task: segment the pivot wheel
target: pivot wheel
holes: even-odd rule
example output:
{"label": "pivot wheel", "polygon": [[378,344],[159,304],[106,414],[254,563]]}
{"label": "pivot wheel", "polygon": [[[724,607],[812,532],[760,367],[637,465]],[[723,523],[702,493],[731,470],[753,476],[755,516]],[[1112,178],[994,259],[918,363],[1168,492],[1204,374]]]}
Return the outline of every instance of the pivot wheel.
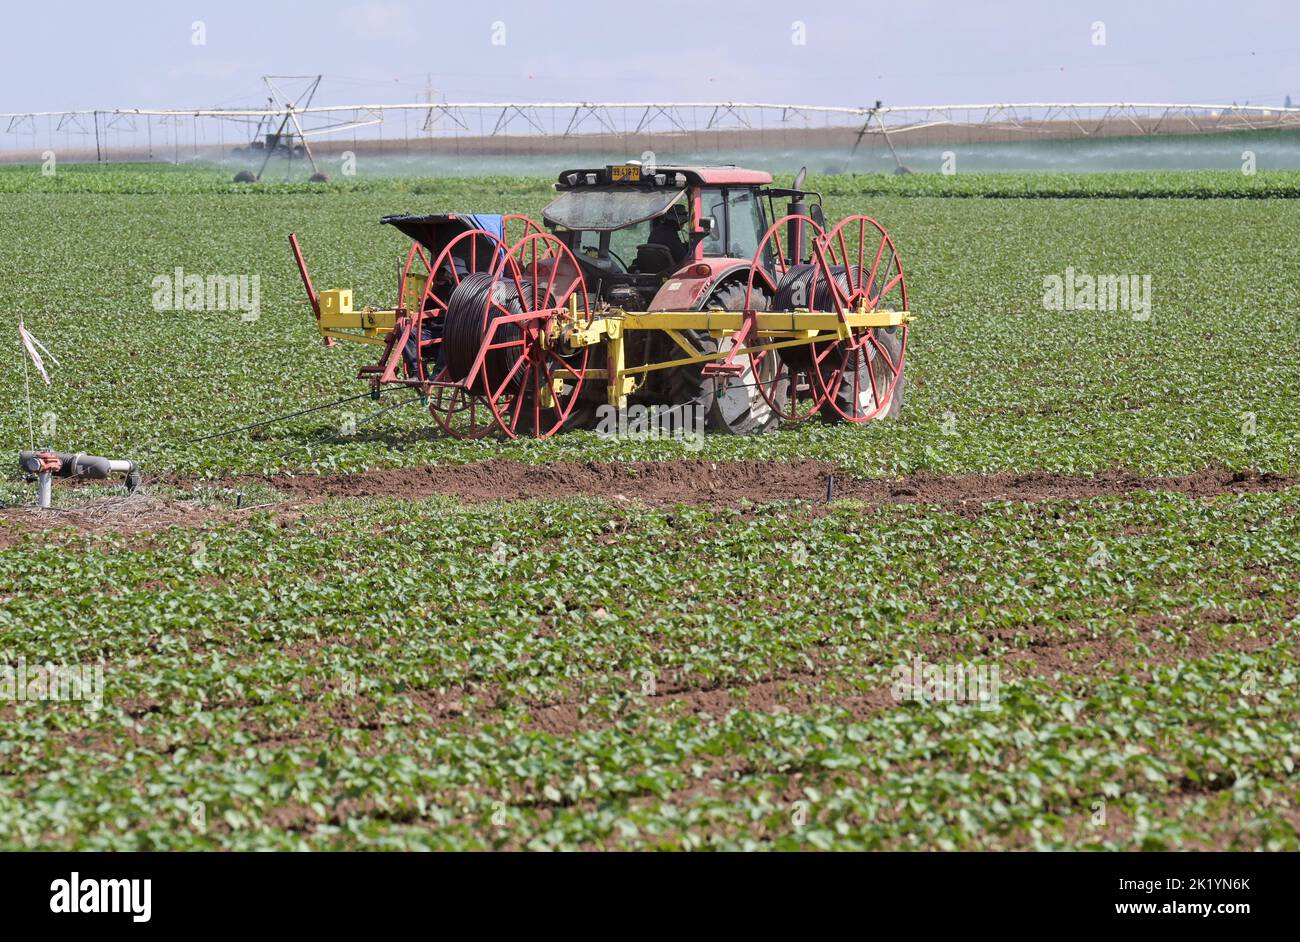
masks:
{"label": "pivot wheel", "polygon": [[411,284],[410,267],[419,245],[414,246],[402,279],[402,294],[408,308],[416,313],[416,320],[405,353],[409,372],[425,384],[430,414],[446,435],[461,439],[478,439],[496,428],[495,418],[482,393],[471,390],[456,382],[445,362],[445,331],[448,313],[453,303],[462,308],[475,306],[479,291],[504,258],[505,246],[496,236],[483,230],[468,230],[451,240],[432,263],[419,252],[428,273],[421,284]]}
{"label": "pivot wheel", "polygon": [[902,370],[905,327],[872,328],[870,339],[855,349],[843,344],[831,355],[841,357],[838,367],[839,383],[832,396],[823,403],[820,412],[822,418],[831,423],[845,420],[864,421],[871,419],[897,418],[901,412],[907,379]]}
{"label": "pivot wheel", "polygon": [[[525,238],[531,235],[544,233],[545,229],[536,221],[527,215],[511,213],[502,216],[503,241],[505,246],[513,246],[518,244]],[[550,257],[549,245],[542,245],[537,247],[546,257]]]}

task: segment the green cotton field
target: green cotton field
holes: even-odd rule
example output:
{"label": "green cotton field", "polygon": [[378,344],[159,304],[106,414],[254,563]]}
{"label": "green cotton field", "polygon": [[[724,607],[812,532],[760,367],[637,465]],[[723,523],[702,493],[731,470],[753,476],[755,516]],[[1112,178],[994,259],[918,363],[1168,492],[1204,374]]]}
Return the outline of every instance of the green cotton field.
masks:
{"label": "green cotton field", "polygon": [[[865,211],[886,225],[900,249],[913,311],[902,417],[858,427],[811,422],[748,438],[708,435],[699,450],[671,441],[610,441],[584,431],[541,441],[447,440],[419,405],[361,398],[345,405],[356,431],[342,435],[338,408],[203,441],[220,431],[365,391],[355,374],[376,350],[321,345],[285,236],[297,232],[318,287],[353,287],[358,304],[391,307],[408,242],[377,219],[397,212],[494,211],[539,215],[551,195],[547,178],[384,179],[236,186],[220,168],[72,167],[0,167],[0,296],[9,321],[0,434],[11,455],[30,444],[136,459],[147,490],[127,499],[119,487],[55,485],[55,511],[39,514],[13,459],[0,486],[0,849],[1300,849],[1300,174],[1295,172],[814,177],[830,220]],[[156,310],[154,283],[175,271],[258,276],[259,312]],[[1045,285],[1068,272],[1150,278],[1150,311],[1051,309]],[[27,696],[17,681],[46,665],[84,667],[88,695],[63,700]],[[59,361],[45,386],[15,341],[18,316]],[[977,696],[948,697],[951,677],[966,677]]]}

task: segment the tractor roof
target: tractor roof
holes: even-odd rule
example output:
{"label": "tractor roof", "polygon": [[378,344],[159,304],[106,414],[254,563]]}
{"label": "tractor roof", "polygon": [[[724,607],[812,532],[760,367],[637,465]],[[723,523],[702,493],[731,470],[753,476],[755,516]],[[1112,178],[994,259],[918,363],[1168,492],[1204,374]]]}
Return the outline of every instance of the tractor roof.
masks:
{"label": "tractor roof", "polygon": [[664,168],[675,172],[679,170],[687,175],[688,181],[696,182],[690,178],[695,175],[700,183],[719,185],[735,184],[740,185],[764,185],[772,183],[772,176],[768,172],[751,170],[728,165],[724,166],[685,168]]}
{"label": "tractor roof", "polygon": [[[683,184],[675,179],[680,175],[686,185],[766,185],[772,182],[770,173],[731,166],[708,166],[692,167],[659,165],[654,168],[654,177],[647,172],[644,179],[636,180],[623,179],[630,184],[675,186],[679,188]],[[634,163],[592,168],[577,168],[564,171],[558,176],[557,189],[566,189],[572,186],[613,183],[610,169],[641,165]],[[661,184],[654,178],[661,175],[666,178]]]}

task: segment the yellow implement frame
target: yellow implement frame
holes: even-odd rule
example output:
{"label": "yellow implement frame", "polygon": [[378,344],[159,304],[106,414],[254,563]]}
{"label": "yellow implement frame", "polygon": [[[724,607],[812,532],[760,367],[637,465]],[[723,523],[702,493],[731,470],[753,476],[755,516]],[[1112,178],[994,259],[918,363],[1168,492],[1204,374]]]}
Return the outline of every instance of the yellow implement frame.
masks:
{"label": "yellow implement frame", "polygon": [[[740,311],[661,311],[639,312],[610,307],[585,324],[580,324],[575,295],[570,297],[571,327],[558,321],[552,341],[567,351],[605,343],[608,368],[586,370],[587,379],[606,379],[609,404],[619,409],[626,407],[627,396],[634,391],[641,375],[658,370],[725,359],[730,351],[703,353],[695,347],[683,331],[705,331],[718,340],[740,331],[749,315]],[[735,352],[737,356],[824,341],[847,339],[854,329],[897,327],[914,319],[908,311],[868,310],[861,303],[858,309],[841,317],[838,313],[802,309],[786,312],[758,312],[754,315],[755,341]],[[359,311],[353,310],[351,289],[333,289],[320,292],[319,331],[323,337],[382,346],[404,312],[366,307]],[[679,358],[631,367],[626,366],[624,344],[627,331],[659,331],[669,336],[685,355]]]}

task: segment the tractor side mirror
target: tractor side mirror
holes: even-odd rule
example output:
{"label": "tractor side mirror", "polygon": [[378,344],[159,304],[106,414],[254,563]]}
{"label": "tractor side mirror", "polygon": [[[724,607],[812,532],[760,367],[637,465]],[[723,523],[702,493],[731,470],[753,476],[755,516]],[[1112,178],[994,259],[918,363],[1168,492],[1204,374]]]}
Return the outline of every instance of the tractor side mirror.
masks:
{"label": "tractor side mirror", "polygon": [[712,236],[717,230],[716,217],[701,217],[699,230],[706,238]]}
{"label": "tractor side mirror", "polygon": [[810,206],[810,218],[820,227],[825,229],[825,216],[823,208],[820,203],[815,203]]}

